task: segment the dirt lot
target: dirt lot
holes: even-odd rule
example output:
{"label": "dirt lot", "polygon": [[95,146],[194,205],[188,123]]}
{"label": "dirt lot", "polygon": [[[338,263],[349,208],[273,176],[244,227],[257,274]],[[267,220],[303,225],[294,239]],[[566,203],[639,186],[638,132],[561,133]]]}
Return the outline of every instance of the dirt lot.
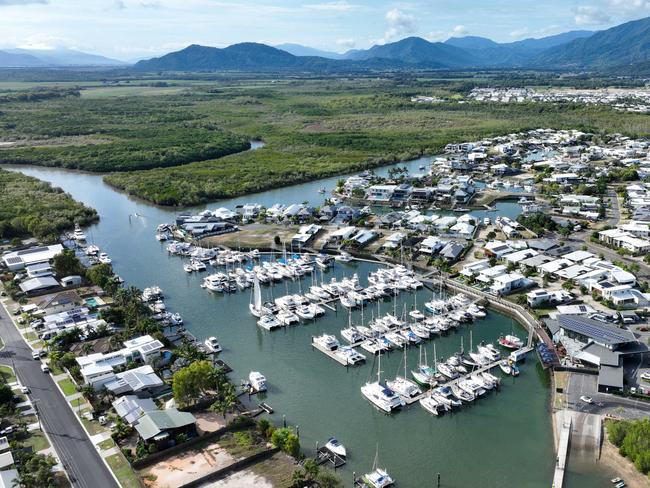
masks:
{"label": "dirt lot", "polygon": [[[140,474],[146,485],[151,488],[173,488],[184,484],[192,480],[203,476],[211,472],[226,467],[236,460],[215,442],[201,447],[200,451],[190,451],[160,462],[144,470]],[[146,479],[150,477],[153,481]]]}
{"label": "dirt lot", "polygon": [[620,455],[617,448],[608,439],[605,433],[603,440],[600,462],[606,465],[616,473],[616,476],[623,478],[629,488],[647,488],[649,485],[648,478],[638,471],[632,462]]}

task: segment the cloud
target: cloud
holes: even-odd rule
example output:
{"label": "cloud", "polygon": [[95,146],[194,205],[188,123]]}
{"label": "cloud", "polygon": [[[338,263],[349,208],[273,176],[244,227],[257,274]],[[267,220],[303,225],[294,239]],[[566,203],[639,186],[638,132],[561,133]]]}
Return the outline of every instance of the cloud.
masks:
{"label": "cloud", "polygon": [[393,39],[407,34],[411,34],[417,31],[417,23],[415,17],[398,9],[392,9],[387,12],[385,17],[387,22],[387,29],[385,33],[385,39]]}
{"label": "cloud", "polygon": [[627,15],[646,14],[650,9],[650,0],[607,0],[607,5],[614,9],[618,12]]}
{"label": "cloud", "polygon": [[456,25],[452,30],[452,34],[455,36],[464,36],[468,34],[469,32],[465,26],[461,25]]}
{"label": "cloud", "polygon": [[574,20],[577,25],[600,25],[605,24],[611,20],[611,16],[609,14],[599,7],[593,6],[578,6],[575,10],[575,16]]}
{"label": "cloud", "polygon": [[124,1],[122,0],[115,0],[113,4],[113,8],[117,10],[125,10],[127,7]]}
{"label": "cloud", "polygon": [[509,33],[510,36],[516,39],[541,37],[549,36],[562,31],[562,26],[555,24],[537,29],[530,29],[526,27],[519,29],[514,30]]}
{"label": "cloud", "polygon": [[159,1],[153,0],[155,1],[144,1],[140,2],[140,6],[143,8],[150,9],[161,9],[163,6],[161,2]]}
{"label": "cloud", "polygon": [[45,4],[49,3],[49,0],[0,0],[0,6],[18,6],[32,4]]}
{"label": "cloud", "polygon": [[440,30],[432,31],[425,35],[424,38],[431,42],[436,42],[445,41],[452,37],[461,37],[466,36],[469,32],[465,26],[461,25],[457,25],[449,31]]}
{"label": "cloud", "polygon": [[336,44],[339,46],[349,49],[354,48],[356,44],[356,40],[350,38],[348,39],[340,39],[336,40]]}
{"label": "cloud", "polygon": [[351,4],[344,0],[340,0],[336,1],[328,2],[316,4],[310,4],[304,5],[304,8],[315,10],[325,11],[342,12],[348,12],[357,8],[360,6]]}

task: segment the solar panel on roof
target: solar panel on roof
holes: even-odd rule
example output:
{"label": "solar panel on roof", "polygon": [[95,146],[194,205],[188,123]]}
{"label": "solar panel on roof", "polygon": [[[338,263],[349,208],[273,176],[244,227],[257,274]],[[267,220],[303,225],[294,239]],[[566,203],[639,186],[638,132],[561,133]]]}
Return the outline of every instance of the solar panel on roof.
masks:
{"label": "solar panel on roof", "polygon": [[6,264],[17,264],[22,262],[22,260],[20,257],[14,256],[12,257],[7,258],[4,260],[8,263]]}
{"label": "solar panel on roof", "polygon": [[562,326],[575,332],[596,340],[611,344],[618,344],[635,340],[630,332],[605,325],[591,319],[579,317],[563,315],[559,318]]}

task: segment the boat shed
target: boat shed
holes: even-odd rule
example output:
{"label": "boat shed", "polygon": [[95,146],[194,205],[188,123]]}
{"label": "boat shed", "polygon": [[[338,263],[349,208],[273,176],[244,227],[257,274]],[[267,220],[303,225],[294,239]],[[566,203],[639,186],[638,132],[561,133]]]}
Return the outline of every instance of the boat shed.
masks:
{"label": "boat shed", "polygon": [[41,263],[47,263],[57,255],[63,251],[63,247],[60,243],[55,245],[34,247],[5,254],[2,258],[5,264],[10,271],[14,271],[21,270],[28,266]]}

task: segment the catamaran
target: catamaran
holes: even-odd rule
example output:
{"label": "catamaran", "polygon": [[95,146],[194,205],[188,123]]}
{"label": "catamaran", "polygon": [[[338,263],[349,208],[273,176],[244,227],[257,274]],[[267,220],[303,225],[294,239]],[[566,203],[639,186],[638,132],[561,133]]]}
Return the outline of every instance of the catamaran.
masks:
{"label": "catamaran", "polygon": [[407,350],[405,347],[404,352],[404,376],[398,376],[393,380],[387,382],[387,385],[401,397],[404,399],[412,399],[422,394],[422,390],[412,381],[407,378]]}
{"label": "catamaran", "polygon": [[378,449],[373,464],[373,471],[364,475],[363,479],[365,483],[369,484],[371,488],[386,488],[394,486],[394,481],[384,469],[378,467]]}
{"label": "catamaran", "polygon": [[361,389],[362,394],[375,406],[385,412],[390,413],[401,408],[404,404],[403,400],[395,392],[382,382],[380,365],[381,361],[381,354],[379,354],[378,359],[377,382],[367,382]]}

